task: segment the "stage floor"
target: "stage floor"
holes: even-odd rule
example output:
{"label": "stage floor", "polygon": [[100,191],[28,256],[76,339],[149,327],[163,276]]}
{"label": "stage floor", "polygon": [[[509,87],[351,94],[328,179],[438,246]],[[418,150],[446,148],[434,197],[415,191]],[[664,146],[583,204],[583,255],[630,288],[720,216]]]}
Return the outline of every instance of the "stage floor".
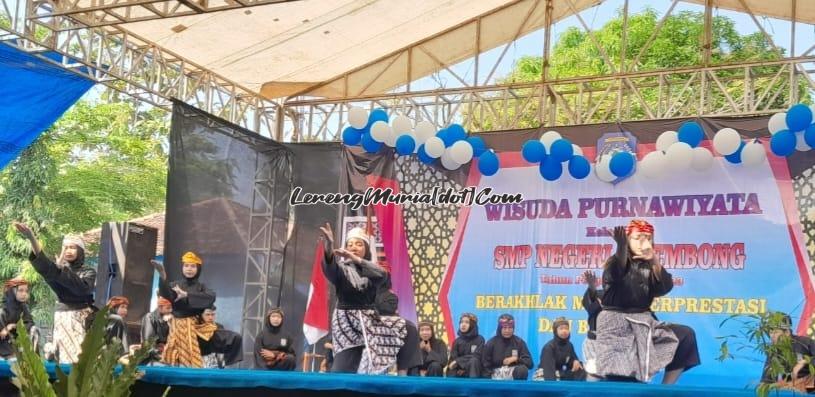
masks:
{"label": "stage floor", "polygon": [[[561,382],[505,381],[400,377],[390,376],[371,376],[226,369],[222,370],[157,367],[143,367],[144,376],[135,387],[134,396],[160,396],[166,386],[172,386],[169,396],[230,396],[239,397],[266,396],[381,396],[385,395],[440,396],[510,396],[514,397],[539,396],[655,396],[710,396],[755,397],[755,390],[745,388],[710,388],[691,386],[670,386],[604,382],[597,383],[575,382]],[[10,365],[0,360],[0,377],[4,382],[1,392],[9,390]],[[53,376],[54,364],[47,364],[48,371]],[[772,396],[794,396],[789,391]]]}

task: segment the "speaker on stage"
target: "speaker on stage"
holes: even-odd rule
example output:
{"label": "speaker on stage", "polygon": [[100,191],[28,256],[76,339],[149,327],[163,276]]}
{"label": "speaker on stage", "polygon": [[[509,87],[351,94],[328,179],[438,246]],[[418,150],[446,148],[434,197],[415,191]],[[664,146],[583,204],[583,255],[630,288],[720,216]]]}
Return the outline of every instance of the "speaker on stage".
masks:
{"label": "speaker on stage", "polygon": [[141,318],[148,312],[152,297],[156,292],[152,290],[154,271],[149,261],[155,257],[158,233],[157,229],[137,224],[108,222],[102,225],[97,272],[95,300],[97,306],[101,307],[106,304],[109,298],[113,296],[126,296],[130,302],[125,320],[128,326],[131,343],[135,343],[139,340],[138,335]]}

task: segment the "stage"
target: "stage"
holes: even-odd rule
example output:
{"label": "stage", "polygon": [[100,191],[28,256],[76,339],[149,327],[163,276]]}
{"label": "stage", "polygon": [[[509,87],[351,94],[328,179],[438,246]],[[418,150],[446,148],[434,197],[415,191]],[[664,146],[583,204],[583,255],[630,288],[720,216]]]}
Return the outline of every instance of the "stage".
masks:
{"label": "stage", "polygon": [[[203,396],[214,393],[244,397],[259,396],[379,396],[387,395],[436,396],[511,396],[515,397],[536,396],[651,396],[655,395],[680,397],[691,396],[711,396],[754,397],[756,392],[752,389],[742,388],[719,388],[688,386],[670,386],[604,382],[600,383],[574,382],[519,382],[505,381],[399,377],[259,371],[227,369],[223,370],[156,367],[143,367],[144,376],[135,387],[134,396],[160,396],[166,386],[173,386],[168,396]],[[13,395],[14,387],[10,382],[11,371],[8,362],[0,362],[0,396]],[[47,367],[50,375],[54,377],[54,365],[49,363]],[[794,396],[790,391],[773,395],[782,396]]]}

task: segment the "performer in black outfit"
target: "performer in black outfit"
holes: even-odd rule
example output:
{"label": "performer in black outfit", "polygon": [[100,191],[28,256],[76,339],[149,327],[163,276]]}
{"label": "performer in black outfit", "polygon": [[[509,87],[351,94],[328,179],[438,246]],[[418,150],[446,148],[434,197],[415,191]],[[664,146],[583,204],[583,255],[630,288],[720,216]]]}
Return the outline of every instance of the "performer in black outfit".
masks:
{"label": "performer in black outfit", "polygon": [[548,381],[561,380],[573,380],[580,381],[585,380],[586,374],[570,340],[570,327],[568,321],[562,317],[555,320],[553,324],[553,331],[554,337],[542,348],[539,366],[540,374],[543,379]]}
{"label": "performer in black outfit", "polygon": [[78,236],[66,236],[63,241],[62,250],[56,262],[52,262],[44,253],[35,235],[27,225],[15,222],[14,225],[17,231],[29,240],[32,250],[29,259],[34,268],[43,278],[56,295],[58,300],[54,317],[53,343],[56,347],[57,361],[62,364],[71,364],[77,362],[81,349],[81,343],[84,338],[91,316],[97,309],[93,306],[96,277],[96,271],[92,267],[85,265],[85,250],[84,241]]}
{"label": "performer in black outfit", "polygon": [[487,342],[483,351],[482,359],[486,372],[486,376],[495,379],[503,380],[507,379],[524,380],[528,379],[528,370],[534,366],[526,342],[514,334],[515,325],[514,318],[509,314],[502,314],[499,319],[496,335]]}
{"label": "performer in black outfit", "polygon": [[[602,309],[597,319],[596,340],[587,339],[584,345],[584,354],[587,359],[587,370],[590,374],[609,379],[623,378],[646,382],[661,369],[667,369],[663,379],[663,384],[674,384],[683,372],[699,364],[699,357],[694,333],[689,327],[665,324],[657,321],[650,310],[654,298],[667,294],[673,287],[672,277],[658,262],[653,249],[653,226],[642,220],[632,220],[628,227],[616,227],[613,232],[618,251],[605,263],[603,275],[604,293],[602,297]],[[622,352],[619,346],[634,346]],[[589,363],[596,357],[596,363]]]}
{"label": "performer in black outfit", "polygon": [[39,333],[34,324],[34,322],[27,303],[29,298],[29,286],[28,282],[21,278],[14,278],[4,282],[4,297],[2,310],[0,310],[0,357],[7,360],[15,356],[15,351],[12,345],[12,341],[17,335],[17,323],[22,319],[31,340],[33,346],[38,352],[39,337]]}
{"label": "performer in black outfit", "polygon": [[141,343],[145,343],[151,339],[155,338],[153,349],[145,364],[158,363],[160,359],[168,339],[170,327],[169,322],[172,317],[172,305],[170,301],[162,297],[158,297],[157,304],[157,308],[143,317],[141,323]]}
{"label": "performer in black outfit", "polygon": [[[224,328],[224,326],[216,321],[217,310],[214,305],[209,308],[205,309],[201,316],[202,323],[207,324],[214,324],[216,328],[215,332],[209,340],[199,339],[199,344],[201,351],[202,358],[204,358],[204,367],[209,368],[222,368],[236,364],[242,360],[242,336],[238,333]],[[215,360],[211,359],[215,356]]]}
{"label": "performer in black outfit", "polygon": [[401,376],[420,376],[420,368],[422,364],[422,353],[419,347],[419,333],[417,327],[410,321],[402,318],[398,316],[398,296],[391,290],[379,291],[376,301],[376,306],[381,320],[387,324],[404,324],[405,333],[404,342],[398,351],[396,358],[397,374]]}
{"label": "performer in black outfit", "polygon": [[484,338],[478,333],[478,321],[476,315],[469,313],[463,313],[460,318],[458,332],[458,338],[455,339],[451,349],[450,361],[447,372],[447,377],[474,378],[480,378],[483,365],[481,361],[482,352],[485,342]]}
{"label": "performer in black outfit", "polygon": [[296,365],[296,355],[293,346],[293,338],[283,330],[283,325],[284,315],[282,309],[278,308],[274,308],[269,311],[265,321],[263,330],[258,334],[255,340],[254,357],[255,355],[255,368],[282,371],[290,371],[295,369]]}
{"label": "performer in black outfit", "polygon": [[447,345],[441,340],[436,338],[434,330],[433,324],[428,322],[420,322],[418,327],[420,340],[419,345],[422,355],[422,364],[419,371],[428,377],[443,377],[448,361],[448,352]]}
{"label": "performer in black outfit", "polygon": [[331,372],[355,372],[369,374],[383,374],[395,363],[398,351],[404,342],[405,332],[404,326],[399,330],[379,318],[375,303],[379,286],[386,278],[387,273],[379,266],[371,261],[373,257],[369,237],[359,228],[349,231],[344,248],[334,249],[334,235],[330,225],[327,223],[321,230],[325,239],[325,255],[323,263],[323,272],[326,277],[335,287],[338,302],[332,317],[332,343],[335,354]]}
{"label": "performer in black outfit", "polygon": [[[770,337],[774,347],[789,343],[795,356],[793,361],[786,360],[782,353],[773,349],[768,352],[764,366],[761,383],[773,384],[782,389],[794,389],[802,392],[811,393],[815,392],[815,374],[810,373],[809,365],[813,362],[815,355],[815,340],[805,336],[796,335],[792,333],[792,320],[789,315],[782,313],[772,313],[776,318],[771,318],[771,323],[776,323],[774,327],[770,332]],[[776,367],[783,368],[783,372],[774,378],[771,369],[774,363]]]}

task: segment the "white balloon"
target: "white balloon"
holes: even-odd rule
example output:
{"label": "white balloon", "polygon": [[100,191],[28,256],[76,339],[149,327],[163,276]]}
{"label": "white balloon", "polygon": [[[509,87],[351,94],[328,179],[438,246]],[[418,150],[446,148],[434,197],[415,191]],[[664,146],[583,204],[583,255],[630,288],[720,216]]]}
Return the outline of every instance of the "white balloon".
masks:
{"label": "white balloon", "polygon": [[595,169],[596,174],[598,178],[602,181],[607,182],[612,182],[618,178],[610,171],[610,165],[611,155],[603,155],[596,164]]}
{"label": "white balloon", "polygon": [[448,169],[449,170],[455,170],[457,169],[462,165],[458,163],[452,158],[451,152],[449,150],[444,152],[444,153],[441,157],[441,162],[444,168]]}
{"label": "white balloon", "polygon": [[368,111],[362,108],[353,106],[349,108],[348,115],[348,120],[351,126],[355,128],[360,129],[364,128],[367,124],[369,113]]}
{"label": "white balloon", "polygon": [[547,131],[547,132],[543,134],[540,138],[540,142],[544,144],[544,146],[547,150],[548,151],[549,150],[552,143],[557,140],[562,138],[562,137],[558,132],[554,131]]}
{"label": "white balloon", "polygon": [[786,112],[780,112],[782,113],[777,113],[772,116],[771,117],[768,122],[768,128],[770,133],[773,134],[788,128],[786,124]]}
{"label": "white balloon", "polygon": [[713,154],[707,149],[703,147],[697,147],[692,149],[693,151],[693,155],[691,161],[691,166],[694,170],[699,171],[704,171],[709,169],[713,164]]}
{"label": "white balloon", "polygon": [[742,150],[741,157],[742,163],[746,166],[753,166],[758,165],[763,163],[766,158],[766,152],[764,147],[761,143],[757,142],[751,142],[746,144]]}
{"label": "white balloon", "polygon": [[384,138],[386,139],[382,142],[389,147],[395,147],[398,137],[396,133],[392,131]]}
{"label": "white balloon", "polygon": [[665,172],[667,160],[665,154],[661,151],[654,151],[647,154],[643,159],[640,167],[644,175],[648,178],[656,179],[662,177]]}
{"label": "white balloon", "polygon": [[741,138],[739,134],[735,129],[729,128],[723,128],[716,133],[713,140],[713,145],[717,152],[725,156],[735,153],[741,145]]}
{"label": "white balloon", "polygon": [[445,146],[443,141],[439,138],[434,136],[428,139],[424,142],[425,152],[429,157],[434,158],[438,158],[442,156],[445,152]]}
{"label": "white balloon", "polygon": [[466,164],[472,159],[473,155],[473,149],[470,143],[466,141],[457,141],[451,146],[449,150],[450,156],[452,160],[459,164]]}
{"label": "white balloon", "polygon": [[403,115],[399,115],[393,118],[392,125],[392,129],[395,135],[399,136],[410,131],[413,128],[411,119]]}
{"label": "white balloon", "polygon": [[691,166],[694,152],[689,144],[682,142],[676,142],[669,147],[666,153],[667,163],[668,168],[676,171],[680,171],[686,169]]}
{"label": "white balloon", "polygon": [[800,131],[795,133],[796,137],[796,150],[799,151],[804,151],[802,152],[808,151],[812,149],[806,142],[804,136],[804,131]]}
{"label": "white balloon", "polygon": [[678,133],[675,131],[666,131],[660,134],[656,142],[656,149],[660,151],[667,151],[669,147],[678,141]]}
{"label": "white balloon", "polygon": [[422,144],[430,138],[435,136],[436,132],[436,128],[434,124],[428,121],[422,121],[417,123],[415,127],[415,133],[416,145],[417,147]]}
{"label": "white balloon", "polygon": [[572,144],[573,149],[573,153],[574,155],[583,156],[583,151],[581,147],[575,144]]}
{"label": "white balloon", "polygon": [[391,128],[386,122],[382,121],[376,121],[371,127],[371,135],[374,140],[378,142],[385,142],[388,138],[388,136],[392,134]]}

